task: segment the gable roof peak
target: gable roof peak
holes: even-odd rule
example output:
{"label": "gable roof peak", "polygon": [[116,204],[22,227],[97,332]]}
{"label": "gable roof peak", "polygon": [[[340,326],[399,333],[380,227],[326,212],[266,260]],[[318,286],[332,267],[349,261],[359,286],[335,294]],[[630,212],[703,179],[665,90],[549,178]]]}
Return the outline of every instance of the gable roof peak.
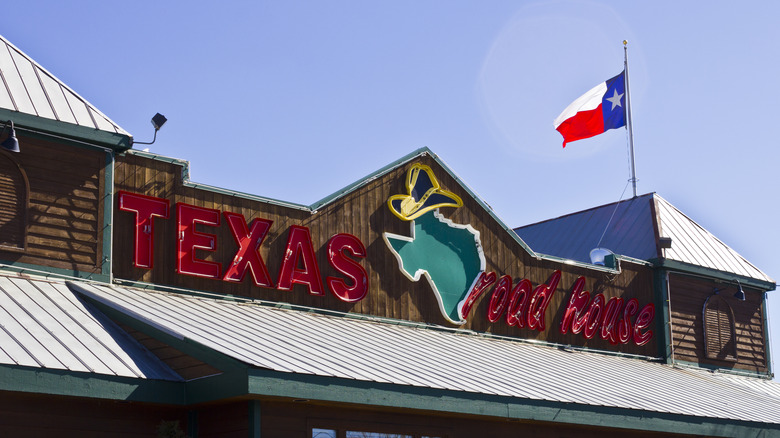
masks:
{"label": "gable roof peak", "polygon": [[110,133],[132,137],[129,133],[102,113],[97,108],[12,44],[0,34],[0,108],[11,111],[80,126]]}

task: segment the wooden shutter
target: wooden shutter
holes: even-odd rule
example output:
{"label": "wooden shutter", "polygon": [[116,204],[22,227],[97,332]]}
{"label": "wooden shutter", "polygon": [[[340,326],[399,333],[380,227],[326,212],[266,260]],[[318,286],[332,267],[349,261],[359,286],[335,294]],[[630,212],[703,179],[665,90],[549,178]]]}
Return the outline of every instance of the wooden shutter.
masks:
{"label": "wooden shutter", "polygon": [[724,298],[718,295],[713,295],[706,300],[704,305],[703,312],[705,346],[706,358],[722,360],[737,361],[734,316],[731,308]]}
{"label": "wooden shutter", "polygon": [[26,233],[29,192],[26,175],[17,163],[5,153],[0,153],[0,248],[7,250],[24,250],[26,246]]}

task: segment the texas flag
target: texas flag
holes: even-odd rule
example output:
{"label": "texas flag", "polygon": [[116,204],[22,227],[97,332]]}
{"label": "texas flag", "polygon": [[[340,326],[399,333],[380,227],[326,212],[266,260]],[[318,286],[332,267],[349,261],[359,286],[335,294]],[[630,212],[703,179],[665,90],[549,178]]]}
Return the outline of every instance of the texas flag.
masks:
{"label": "texas flag", "polygon": [[570,142],[595,136],[608,130],[625,126],[626,122],[625,97],[625,71],[618,75],[596,86],[570,104],[554,121],[554,127],[564,136],[563,147]]}

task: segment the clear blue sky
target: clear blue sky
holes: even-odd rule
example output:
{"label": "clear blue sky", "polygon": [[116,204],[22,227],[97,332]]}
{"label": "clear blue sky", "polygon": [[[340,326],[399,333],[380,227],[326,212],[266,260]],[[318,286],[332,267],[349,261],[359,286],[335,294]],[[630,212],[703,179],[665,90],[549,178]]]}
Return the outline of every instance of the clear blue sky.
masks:
{"label": "clear blue sky", "polygon": [[[639,194],[657,192],[776,280],[780,277],[777,174],[780,155],[776,118],[780,92],[778,56],[780,52],[780,2],[734,1],[683,2],[451,0],[214,2],[138,1],[127,2],[83,1],[65,2],[26,0],[5,9],[3,35],[141,141],[150,141],[153,133],[149,120],[156,111],[169,117],[151,152],[189,160],[194,181],[298,203],[311,204],[423,145],[432,149],[511,226],[523,225],[618,200],[629,178],[626,130],[617,130],[561,148],[561,139],[551,121],[575,98],[623,69],[622,39],[628,40]],[[769,293],[774,357],[780,358],[780,291]]]}

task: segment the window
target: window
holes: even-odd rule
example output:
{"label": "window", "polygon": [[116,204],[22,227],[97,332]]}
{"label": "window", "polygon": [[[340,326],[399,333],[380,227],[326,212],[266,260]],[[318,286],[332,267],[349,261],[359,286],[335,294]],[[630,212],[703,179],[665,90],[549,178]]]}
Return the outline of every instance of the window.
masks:
{"label": "window", "polygon": [[737,361],[737,355],[734,316],[732,309],[724,298],[719,295],[712,295],[705,302],[703,309],[703,314],[705,353],[707,358],[711,359],[731,361]]}

